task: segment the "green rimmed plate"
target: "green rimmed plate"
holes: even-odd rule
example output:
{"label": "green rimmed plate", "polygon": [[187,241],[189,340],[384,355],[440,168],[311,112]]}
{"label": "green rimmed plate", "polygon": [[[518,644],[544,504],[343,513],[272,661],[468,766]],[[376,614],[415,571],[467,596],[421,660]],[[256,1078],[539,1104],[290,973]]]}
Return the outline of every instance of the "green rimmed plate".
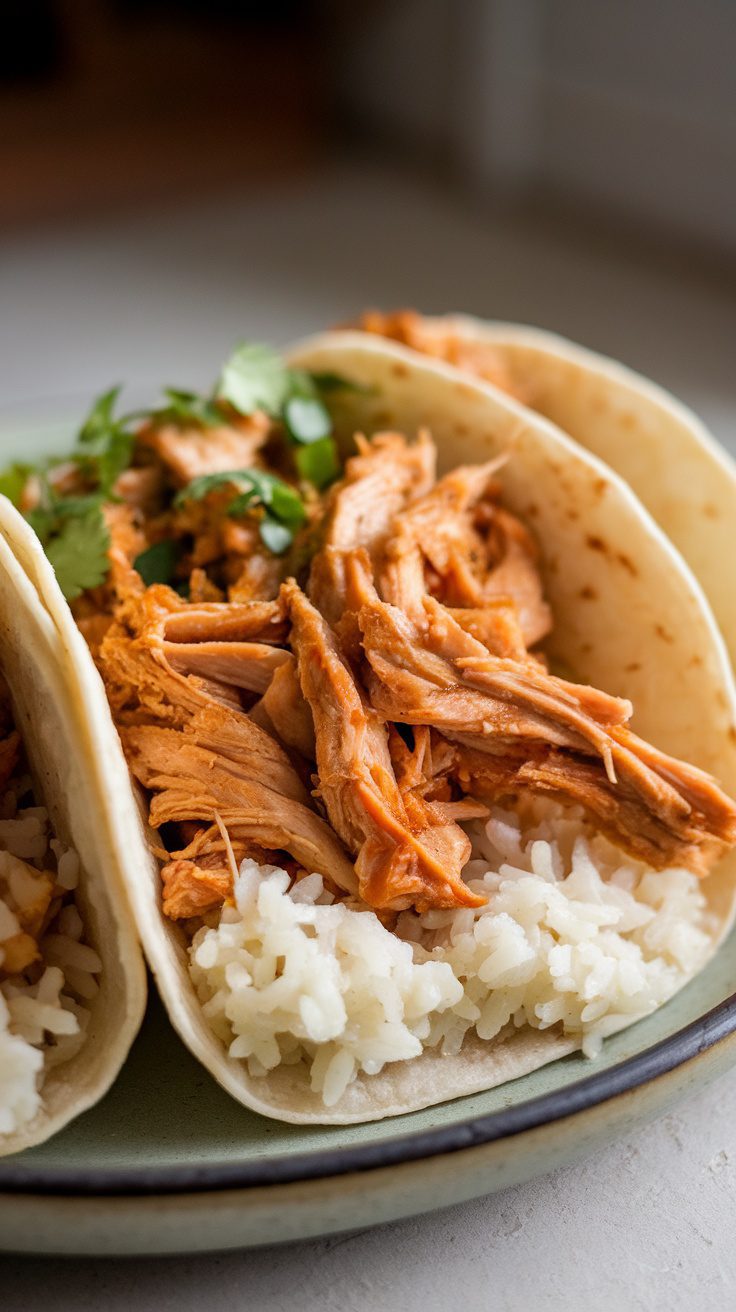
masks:
{"label": "green rimmed plate", "polygon": [[[255,1245],[362,1227],[488,1193],[554,1168],[657,1113],[679,1096],[730,1064],[736,1055],[736,998],[731,998],[736,964],[736,938],[732,937],[703,974],[655,1016],[608,1041],[602,1056],[593,1063],[575,1055],[501,1088],[394,1120],[357,1127],[296,1127],[258,1118],[229,1099],[178,1043],[155,1000],[122,1076],[106,1100],[46,1145],[0,1163],[0,1247],[12,1250],[98,1254],[179,1252]],[[0,422],[0,447],[17,452],[19,435],[29,456],[69,436],[67,426],[21,426],[15,418],[11,426]]]}
{"label": "green rimmed plate", "polygon": [[706,971],[656,1014],[610,1040],[594,1063],[576,1054],[498,1089],[392,1120],[360,1126],[315,1128],[280,1124],[252,1114],[229,1098],[179,1043],[154,997],[141,1034],[117,1083],[103,1101],[46,1144],[0,1162],[0,1250],[97,1255],[190,1252],[253,1246],[360,1228],[491,1193],[556,1168],[654,1116],[736,1062],[736,996],[731,995],[736,964],[736,935],[732,935]]}

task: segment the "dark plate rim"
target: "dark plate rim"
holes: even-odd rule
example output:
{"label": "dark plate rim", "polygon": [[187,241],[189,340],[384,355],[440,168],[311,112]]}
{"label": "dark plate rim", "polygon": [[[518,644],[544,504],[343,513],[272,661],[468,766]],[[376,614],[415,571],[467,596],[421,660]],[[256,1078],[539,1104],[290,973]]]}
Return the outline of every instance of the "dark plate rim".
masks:
{"label": "dark plate rim", "polygon": [[507,1108],[397,1138],[351,1147],[339,1147],[241,1163],[222,1162],[145,1168],[91,1169],[87,1167],[57,1170],[26,1168],[21,1161],[0,1163],[0,1192],[75,1197],[172,1195],[285,1185],[390,1167],[473,1148],[512,1137],[576,1115],[640,1087],[675,1070],[736,1034],[736,993],[682,1029],[612,1067],[579,1080],[570,1085]]}

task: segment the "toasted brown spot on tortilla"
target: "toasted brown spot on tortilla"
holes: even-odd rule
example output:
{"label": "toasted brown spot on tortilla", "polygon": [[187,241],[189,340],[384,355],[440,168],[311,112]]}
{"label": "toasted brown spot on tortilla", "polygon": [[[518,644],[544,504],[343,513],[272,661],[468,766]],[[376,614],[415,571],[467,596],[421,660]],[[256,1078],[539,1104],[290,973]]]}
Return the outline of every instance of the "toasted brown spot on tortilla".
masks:
{"label": "toasted brown spot on tortilla", "polygon": [[728,734],[729,737],[732,742],[736,743],[736,726],[733,725],[729,727]]}
{"label": "toasted brown spot on tortilla", "polygon": [[402,362],[395,362],[392,366],[392,372],[395,377],[403,378],[408,376],[409,371],[406,365]]}
{"label": "toasted brown spot on tortilla", "polygon": [[633,577],[637,577],[638,571],[636,567],[629,557],[622,553],[617,553],[617,558],[619,562]]}
{"label": "toasted brown spot on tortilla", "polygon": [[580,649],[581,653],[587,654],[592,651],[592,644],[588,642],[581,644]]}
{"label": "toasted brown spot on tortilla", "polygon": [[703,507],[703,515],[710,519],[715,519],[719,518],[719,511],[717,507],[711,503],[705,503]]}
{"label": "toasted brown spot on tortilla", "polygon": [[455,425],[455,431],[458,436],[467,436],[470,430],[466,424],[462,423]]}
{"label": "toasted brown spot on tortilla", "polygon": [[626,412],[621,416],[620,421],[621,427],[628,430],[635,428],[636,424],[636,417],[630,412]]}
{"label": "toasted brown spot on tortilla", "polygon": [[600,496],[604,494],[607,488],[608,484],[606,479],[599,477],[594,481],[593,488],[596,495]]}
{"label": "toasted brown spot on tortilla", "polygon": [[594,535],[588,535],[586,538],[586,544],[591,549],[606,554],[608,550],[606,543],[601,538]]}
{"label": "toasted brown spot on tortilla", "polygon": [[587,585],[580,590],[579,595],[581,599],[588,600],[596,600],[598,595],[593,586]]}
{"label": "toasted brown spot on tortilla", "polygon": [[657,623],[654,627],[655,634],[664,641],[669,643],[673,643],[674,639],[671,633],[665,628],[661,624]]}
{"label": "toasted brown spot on tortilla", "polygon": [[625,672],[635,672],[641,670],[641,663],[636,661],[628,664],[624,667]]}
{"label": "toasted brown spot on tortilla", "polygon": [[692,667],[697,667],[702,666],[703,660],[700,655],[696,654],[690,660],[689,665]]}
{"label": "toasted brown spot on tortilla", "polygon": [[575,522],[579,520],[580,516],[578,512],[573,509],[569,509],[565,512],[566,516],[570,521]]}
{"label": "toasted brown spot on tortilla", "polygon": [[539,512],[539,508],[536,503],[531,503],[527,508],[526,514],[533,517],[538,516]]}

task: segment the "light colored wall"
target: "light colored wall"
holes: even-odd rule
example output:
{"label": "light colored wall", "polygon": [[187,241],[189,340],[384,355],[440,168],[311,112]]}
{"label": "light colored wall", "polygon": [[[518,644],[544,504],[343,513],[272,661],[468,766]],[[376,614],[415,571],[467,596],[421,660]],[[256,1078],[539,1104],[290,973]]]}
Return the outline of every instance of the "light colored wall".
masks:
{"label": "light colored wall", "polygon": [[346,45],[341,63],[342,95],[354,114],[386,135],[448,153],[475,183],[503,193],[546,183],[604,205],[624,215],[736,251],[736,3],[732,0],[454,0],[397,0],[364,10]]}

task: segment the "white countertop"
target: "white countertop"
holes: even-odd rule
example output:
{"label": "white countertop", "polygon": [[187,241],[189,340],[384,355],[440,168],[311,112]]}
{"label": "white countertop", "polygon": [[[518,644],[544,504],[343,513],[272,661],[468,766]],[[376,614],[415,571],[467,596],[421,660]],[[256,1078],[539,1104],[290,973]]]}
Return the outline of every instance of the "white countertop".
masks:
{"label": "white countertop", "polygon": [[[206,384],[235,339],[251,336],[281,342],[353,313],[363,305],[414,305],[433,311],[454,309],[542,324],[617,356],[675,390],[701,413],[720,438],[736,451],[736,305],[726,291],[681,274],[653,271],[605,248],[501,225],[431,189],[383,171],[346,167],[261,197],[7,237],[0,244],[0,406],[4,411],[42,397],[80,397],[126,377],[136,383]],[[90,1312],[246,1309],[354,1312],[507,1309],[630,1309],[714,1312],[736,1305],[736,1071],[654,1124],[580,1164],[491,1198],[373,1231],[249,1254],[118,1262],[0,1258],[0,1305],[9,1312]]]}

